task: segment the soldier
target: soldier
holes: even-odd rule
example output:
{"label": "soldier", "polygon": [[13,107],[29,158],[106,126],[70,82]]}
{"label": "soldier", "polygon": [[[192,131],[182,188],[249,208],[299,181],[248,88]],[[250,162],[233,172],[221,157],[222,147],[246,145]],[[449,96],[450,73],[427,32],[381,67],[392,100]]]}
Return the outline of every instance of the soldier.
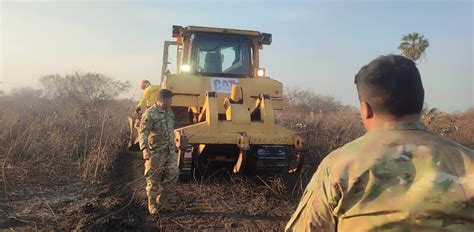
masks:
{"label": "soldier", "polygon": [[413,61],[398,55],[380,56],[361,69],[355,77],[355,82],[359,96],[361,117],[367,131],[365,135],[330,153],[322,162],[307,187],[295,212],[286,226],[287,231],[474,231],[474,151],[444,137],[428,131],[419,120],[424,100],[424,91],[419,72]]}
{"label": "soldier", "polygon": [[[158,205],[165,210],[169,208],[168,197],[178,178],[177,155],[175,151],[174,138],[173,129],[174,131],[174,115],[170,107],[172,103],[172,91],[165,89],[161,89],[158,95],[158,99],[155,104],[146,110],[142,117],[140,125],[140,148],[143,152],[143,158],[145,161],[145,169],[144,174],[146,178],[146,190],[148,198],[148,210],[151,215],[156,214]],[[163,181],[161,181],[162,174],[164,177]]]}
{"label": "soldier", "polygon": [[142,108],[145,107],[149,107],[155,104],[156,101],[158,96],[158,93],[160,89],[160,85],[151,85],[151,83],[147,80],[144,80],[140,81],[140,87],[143,91],[143,94],[138,104],[137,105],[136,110],[137,114],[140,114]]}

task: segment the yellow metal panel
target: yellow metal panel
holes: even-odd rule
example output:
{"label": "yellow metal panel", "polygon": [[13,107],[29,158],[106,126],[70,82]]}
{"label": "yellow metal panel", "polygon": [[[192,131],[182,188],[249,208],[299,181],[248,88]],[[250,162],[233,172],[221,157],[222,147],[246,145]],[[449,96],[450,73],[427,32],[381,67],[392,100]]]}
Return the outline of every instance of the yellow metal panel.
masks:
{"label": "yellow metal panel", "polygon": [[[180,74],[178,75],[173,75],[165,79],[163,83],[163,88],[170,89],[175,94],[175,98],[173,100],[173,106],[177,106],[200,107],[204,104],[206,91],[211,91],[210,77],[197,76],[191,75],[184,75]],[[268,94],[272,100],[274,110],[279,110],[283,109],[282,97],[283,91],[282,83],[272,79],[239,78],[239,84],[242,86],[244,103],[248,108],[252,108],[255,104],[256,100],[260,94]],[[217,96],[218,110],[219,114],[225,114],[226,111],[221,103],[223,103],[224,99],[230,97],[230,93],[219,93],[218,91]]]}
{"label": "yellow metal panel", "polygon": [[191,95],[191,94],[198,95],[203,95],[206,91],[210,91],[210,86],[208,80],[207,81],[201,77],[193,75],[180,74],[178,75],[172,75],[166,78],[162,83],[162,87],[170,90],[174,93],[179,94],[184,94]]}
{"label": "yellow metal panel", "polygon": [[265,128],[264,129],[265,134],[273,134],[274,130],[275,122],[274,112],[272,104],[272,101],[268,99],[263,99],[262,98],[260,114],[261,112],[261,117],[264,121]]}
{"label": "yellow metal panel", "polygon": [[[237,145],[238,141],[238,136],[234,133],[220,133],[216,135],[211,135],[207,133],[189,133],[188,144],[230,144]],[[273,145],[271,144],[278,145],[295,145],[295,137],[287,135],[276,135],[270,136],[259,134],[247,133],[249,140],[249,145]]]}
{"label": "yellow metal panel", "polygon": [[242,104],[230,104],[226,112],[226,118],[236,124],[246,124],[250,123],[250,115],[248,110],[246,106]]}
{"label": "yellow metal panel", "polygon": [[272,99],[272,103],[274,110],[282,110],[284,105],[283,104],[283,99],[281,98],[279,99]]}
{"label": "yellow metal panel", "polygon": [[199,100],[198,96],[181,95],[177,94],[178,95],[173,96],[173,106],[179,106],[183,107],[196,106],[199,104]]}
{"label": "yellow metal panel", "polygon": [[205,105],[204,106],[206,109],[206,122],[208,126],[209,130],[209,134],[216,135],[218,132],[218,124],[219,126],[218,119],[217,105],[216,98],[214,97],[208,97]]}
{"label": "yellow metal panel", "polygon": [[253,97],[258,98],[259,94],[267,94],[272,98],[281,98],[283,93],[283,87],[282,83],[273,79],[265,78],[242,78],[239,83],[241,85],[245,95],[248,97],[252,96]]}
{"label": "yellow metal panel", "polygon": [[241,132],[245,132],[249,138],[249,144],[269,144],[294,145],[297,137],[292,131],[281,126],[275,125],[275,133],[271,134],[264,134],[264,123],[258,122],[253,122],[249,124],[235,124],[230,121],[218,121],[217,134],[211,134],[207,131],[209,130],[206,122],[204,122],[188,126],[175,130],[176,138],[179,138],[180,132],[184,131],[190,144],[237,144]]}

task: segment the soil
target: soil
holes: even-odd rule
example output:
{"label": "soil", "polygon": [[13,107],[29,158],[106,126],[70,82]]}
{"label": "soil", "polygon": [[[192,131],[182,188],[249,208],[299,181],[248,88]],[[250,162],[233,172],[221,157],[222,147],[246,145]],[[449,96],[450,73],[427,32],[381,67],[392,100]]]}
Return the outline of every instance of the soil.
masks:
{"label": "soil", "polygon": [[145,182],[143,175],[143,162],[140,153],[127,153],[119,154],[114,163],[113,172],[107,177],[103,183],[85,183],[79,181],[61,185],[24,188],[8,192],[8,203],[3,190],[0,199],[7,203],[0,207],[0,230],[6,229],[21,230],[89,230],[150,231],[187,231],[191,230],[208,231],[252,231],[283,230],[291,214],[295,210],[298,199],[297,194],[292,194],[284,179],[279,177],[257,177],[233,176],[223,171],[188,182],[181,182],[177,184],[175,194],[171,200],[172,210],[162,211],[156,216],[149,216],[146,205]]}

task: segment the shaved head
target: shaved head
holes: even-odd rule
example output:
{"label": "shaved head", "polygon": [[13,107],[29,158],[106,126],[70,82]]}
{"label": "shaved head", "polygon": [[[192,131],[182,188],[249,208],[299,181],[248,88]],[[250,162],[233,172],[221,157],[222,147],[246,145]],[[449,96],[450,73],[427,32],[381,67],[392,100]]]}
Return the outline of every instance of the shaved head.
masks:
{"label": "shaved head", "polygon": [[372,107],[376,114],[386,114],[398,117],[413,114],[419,114],[422,109],[424,101],[424,91],[419,71],[413,61],[405,57],[398,55],[387,55],[378,57],[363,67],[355,76],[355,83],[357,88],[360,101],[368,102]]}

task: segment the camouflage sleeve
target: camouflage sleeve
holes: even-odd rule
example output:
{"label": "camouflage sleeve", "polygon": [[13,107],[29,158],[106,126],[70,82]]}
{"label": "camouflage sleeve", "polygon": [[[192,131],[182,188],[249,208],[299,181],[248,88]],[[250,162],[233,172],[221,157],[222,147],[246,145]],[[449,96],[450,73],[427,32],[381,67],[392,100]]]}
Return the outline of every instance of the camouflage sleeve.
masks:
{"label": "camouflage sleeve", "polygon": [[334,203],[338,201],[335,197],[334,190],[329,181],[330,174],[330,170],[324,161],[323,161],[307,186],[297,209],[286,226],[285,231],[336,231],[337,226],[336,219],[333,215]]}
{"label": "camouflage sleeve", "polygon": [[142,150],[148,147],[148,138],[150,131],[152,127],[152,123],[149,117],[149,112],[147,109],[144,114],[142,116],[139,129],[139,139],[140,149]]}
{"label": "camouflage sleeve", "polygon": [[147,100],[148,100],[150,96],[149,97],[150,93],[149,88],[146,88],[143,92],[143,94],[137,106],[137,107],[141,107],[139,108],[146,106],[147,102]]}
{"label": "camouflage sleeve", "polygon": [[171,121],[171,128],[170,139],[172,144],[174,145],[175,143],[174,144],[175,138],[174,130],[175,124],[175,119],[176,121],[174,113],[171,109],[171,108],[169,109],[172,120]]}

